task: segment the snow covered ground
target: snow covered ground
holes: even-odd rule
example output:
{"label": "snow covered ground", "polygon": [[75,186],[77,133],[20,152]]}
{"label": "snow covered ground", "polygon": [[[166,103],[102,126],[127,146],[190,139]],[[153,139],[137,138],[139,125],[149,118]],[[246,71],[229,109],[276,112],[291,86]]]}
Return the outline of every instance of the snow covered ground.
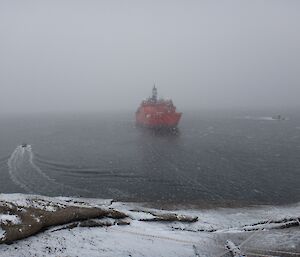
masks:
{"label": "snow covered ground", "polygon": [[15,226],[21,226],[23,221],[21,216],[7,212],[7,206],[12,205],[17,206],[18,211],[25,212],[32,209],[36,209],[55,214],[58,209],[70,207],[95,208],[102,208],[106,210],[116,210],[127,215],[123,222],[115,222],[116,218],[108,217],[102,217],[98,219],[92,219],[91,226],[81,226],[79,222],[74,226],[62,225],[50,227],[44,231],[30,237],[8,244],[0,244],[0,256],[6,257],[53,256],[103,256],[107,257],[114,256],[152,256],[199,256],[213,257],[230,256],[225,247],[226,241],[230,240],[240,247],[247,256],[300,256],[300,232],[299,228],[300,208],[300,203],[287,206],[265,206],[242,208],[225,208],[202,210],[187,210],[165,211],[147,208],[141,204],[113,202],[109,200],[88,199],[52,198],[38,196],[15,194],[10,195],[0,194],[0,206],[6,206],[6,213],[0,213],[0,238],[5,236],[5,222]]}

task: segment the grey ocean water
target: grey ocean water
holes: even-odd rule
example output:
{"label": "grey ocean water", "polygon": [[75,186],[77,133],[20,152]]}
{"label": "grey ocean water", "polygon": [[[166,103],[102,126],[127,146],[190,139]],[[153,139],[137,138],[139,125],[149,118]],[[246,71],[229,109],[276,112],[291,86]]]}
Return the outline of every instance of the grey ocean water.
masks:
{"label": "grey ocean water", "polygon": [[[185,111],[177,133],[155,132],[135,127],[133,113],[68,114],[52,115],[30,115],[1,117],[0,136],[1,140],[0,147],[0,193],[22,192],[55,196],[59,195],[110,198],[125,201],[138,201],[155,203],[233,205],[266,204],[284,204],[300,201],[300,115],[295,111],[287,112],[288,120],[276,121],[270,119],[270,112],[263,111],[249,112],[212,111],[202,112]],[[31,147],[23,148],[18,145],[27,142]]]}

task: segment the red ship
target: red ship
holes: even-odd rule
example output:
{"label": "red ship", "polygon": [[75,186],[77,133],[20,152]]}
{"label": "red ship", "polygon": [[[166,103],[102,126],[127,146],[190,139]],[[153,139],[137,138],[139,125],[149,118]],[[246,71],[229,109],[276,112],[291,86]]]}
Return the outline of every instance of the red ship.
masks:
{"label": "red ship", "polygon": [[182,113],[176,112],[176,108],[173,104],[172,100],[168,100],[160,99],[158,101],[157,94],[157,90],[154,84],[152,91],[152,97],[148,98],[148,99],[143,101],[140,106],[136,112],[136,125],[142,126],[150,128],[176,128],[180,120]]}

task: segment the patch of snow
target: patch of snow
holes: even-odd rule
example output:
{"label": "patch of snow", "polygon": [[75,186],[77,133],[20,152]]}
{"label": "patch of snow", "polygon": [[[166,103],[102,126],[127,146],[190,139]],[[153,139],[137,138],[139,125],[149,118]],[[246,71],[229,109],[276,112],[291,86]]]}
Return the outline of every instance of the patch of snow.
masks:
{"label": "patch of snow", "polygon": [[5,237],[5,232],[0,226],[0,243]]}
{"label": "patch of snow", "polygon": [[33,219],[37,222],[39,223],[40,222],[40,218],[33,215],[32,214]]}
{"label": "patch of snow", "polygon": [[99,206],[103,207],[111,205],[112,200],[94,199],[81,198],[61,197],[49,197],[37,195],[23,194],[0,194],[0,201],[4,201],[12,203],[19,207],[23,207],[28,208],[30,207],[47,211],[52,212],[56,211],[59,208],[64,208],[65,206],[84,207],[91,208]]}
{"label": "patch of snow", "polygon": [[129,217],[135,220],[144,220],[153,219],[156,217],[150,213],[139,211],[132,211],[130,212],[125,212]]}
{"label": "patch of snow", "polygon": [[0,224],[6,224],[4,225],[11,223],[9,224],[14,224],[14,225],[22,223],[21,222],[21,218],[16,215],[4,214],[0,214]]}

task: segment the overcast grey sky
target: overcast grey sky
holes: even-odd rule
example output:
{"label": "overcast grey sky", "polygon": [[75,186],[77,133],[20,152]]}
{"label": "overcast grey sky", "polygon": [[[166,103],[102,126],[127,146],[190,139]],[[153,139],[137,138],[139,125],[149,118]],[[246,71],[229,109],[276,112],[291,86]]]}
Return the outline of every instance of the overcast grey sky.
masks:
{"label": "overcast grey sky", "polygon": [[300,0],[278,0],[194,1],[157,1],[71,0],[26,1],[0,0],[0,112],[65,111],[98,111],[112,109],[135,110],[142,99],[149,95],[154,81],[156,82],[161,96],[172,98],[179,109],[192,108],[218,108],[275,106],[281,108],[299,106],[300,90]]}

